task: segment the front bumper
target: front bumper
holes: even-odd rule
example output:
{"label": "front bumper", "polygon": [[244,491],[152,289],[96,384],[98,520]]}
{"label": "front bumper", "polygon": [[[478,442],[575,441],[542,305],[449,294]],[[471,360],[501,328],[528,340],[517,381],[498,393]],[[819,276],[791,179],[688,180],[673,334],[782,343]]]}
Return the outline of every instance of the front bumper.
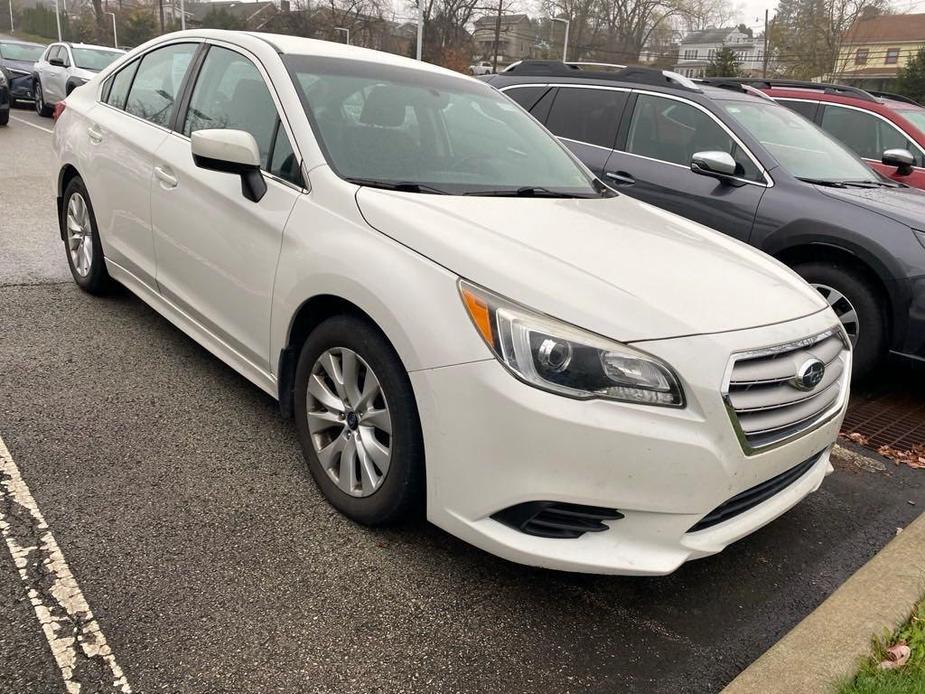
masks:
{"label": "front bumper", "polygon": [[32,101],[33,97],[32,86],[32,79],[31,75],[14,76],[9,83],[11,100],[25,100]]}
{"label": "front bumper", "polygon": [[[734,432],[720,393],[730,354],[799,339],[832,327],[834,317],[826,311],[800,320],[759,329],[637,344],[674,366],[683,382],[689,405],[681,410],[609,402],[572,400],[532,388],[511,377],[494,359],[411,374],[423,426],[427,459],[428,517],[432,522],[464,540],[500,556],[526,564],[571,571],[630,574],[667,574],[688,560],[713,554],[776,518],[817,488],[832,469],[828,456],[838,432],[847,402],[847,387],[837,415],[800,438],[769,451],[746,457]],[[490,517],[497,512],[520,503],[542,500],[618,509],[624,518],[606,522],[610,529],[572,539],[554,539],[525,534]],[[747,511],[698,532],[688,532],[701,519],[729,499],[812,458],[816,461],[796,481]]]}

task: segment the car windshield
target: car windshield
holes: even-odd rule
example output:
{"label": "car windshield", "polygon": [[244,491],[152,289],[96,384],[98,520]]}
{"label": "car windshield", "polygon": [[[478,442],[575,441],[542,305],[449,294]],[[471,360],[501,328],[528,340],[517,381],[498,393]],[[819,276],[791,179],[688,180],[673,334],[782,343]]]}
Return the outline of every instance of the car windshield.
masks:
{"label": "car windshield", "polygon": [[861,182],[879,183],[880,179],[855,154],[803,117],[782,106],[764,101],[724,100],[721,105],[734,118],[777,159],[784,168],[797,178],[823,182]]}
{"label": "car windshield", "polygon": [[13,61],[32,62],[37,62],[40,58],[45,49],[45,46],[20,43],[4,42],[0,42],[0,58]]}
{"label": "car windshield", "polygon": [[72,47],[72,53],[76,67],[93,71],[99,71],[103,69],[113,62],[124,53],[120,51],[104,50]]}
{"label": "car windshield", "polygon": [[925,133],[925,109],[895,109],[899,114],[914,125],[917,129],[923,133]]}
{"label": "car windshield", "polygon": [[610,194],[564,148],[521,108],[483,82],[416,69],[350,60],[288,55],[283,58],[332,168],[341,178],[362,184],[413,192],[464,195],[525,195],[543,197],[600,197]]}

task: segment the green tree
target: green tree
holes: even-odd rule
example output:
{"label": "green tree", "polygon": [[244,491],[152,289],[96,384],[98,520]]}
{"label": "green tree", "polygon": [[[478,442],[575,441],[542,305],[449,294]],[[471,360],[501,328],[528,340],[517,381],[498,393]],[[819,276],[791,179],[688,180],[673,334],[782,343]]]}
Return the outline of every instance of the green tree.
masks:
{"label": "green tree", "polygon": [[907,63],[905,66],[900,69],[896,85],[896,89],[899,93],[912,99],[920,103],[925,99],[925,49],[920,49]]}
{"label": "green tree", "polygon": [[224,8],[218,9],[210,9],[203,18],[202,23],[202,28],[208,28],[234,30],[242,30],[246,28],[244,22]]}
{"label": "green tree", "polygon": [[735,52],[730,48],[726,46],[722,46],[714,55],[709,64],[705,70],[705,77],[736,77],[741,74],[738,61]]}

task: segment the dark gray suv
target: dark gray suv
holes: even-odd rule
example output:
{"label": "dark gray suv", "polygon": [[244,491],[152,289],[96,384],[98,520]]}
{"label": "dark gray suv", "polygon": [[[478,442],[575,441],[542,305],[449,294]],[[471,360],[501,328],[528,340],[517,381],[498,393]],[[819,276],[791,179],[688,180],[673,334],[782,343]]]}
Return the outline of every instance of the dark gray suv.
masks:
{"label": "dark gray suv", "polygon": [[[867,374],[887,353],[925,362],[925,192],[899,185],[877,174],[853,153],[803,117],[761,95],[757,90],[732,83],[720,87],[694,83],[671,73],[642,68],[594,72],[554,61],[523,61],[505,72],[482,78],[508,95],[548,127],[603,181],[616,190],[704,224],[760,248],[794,269],[829,300],[855,347],[855,375]],[[774,295],[753,297],[755,302],[774,302]],[[658,258],[649,258],[653,272],[658,272]]]}

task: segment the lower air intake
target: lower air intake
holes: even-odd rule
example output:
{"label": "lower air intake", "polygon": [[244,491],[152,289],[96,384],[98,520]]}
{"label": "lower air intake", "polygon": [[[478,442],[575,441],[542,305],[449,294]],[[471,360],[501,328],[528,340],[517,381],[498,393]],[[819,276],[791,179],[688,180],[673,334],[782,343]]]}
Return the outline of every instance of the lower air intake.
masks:
{"label": "lower air intake", "polygon": [[696,532],[713,526],[735,517],[755,507],[779,493],[797,481],[814,466],[823,454],[819,453],[790,469],[729,499],[708,514],[687,531]]}
{"label": "lower air intake", "polygon": [[609,527],[602,521],[617,520],[625,517],[618,510],[606,508],[548,501],[535,501],[518,504],[495,513],[492,518],[523,533],[541,537],[567,539],[577,538],[587,532],[603,532]]}

